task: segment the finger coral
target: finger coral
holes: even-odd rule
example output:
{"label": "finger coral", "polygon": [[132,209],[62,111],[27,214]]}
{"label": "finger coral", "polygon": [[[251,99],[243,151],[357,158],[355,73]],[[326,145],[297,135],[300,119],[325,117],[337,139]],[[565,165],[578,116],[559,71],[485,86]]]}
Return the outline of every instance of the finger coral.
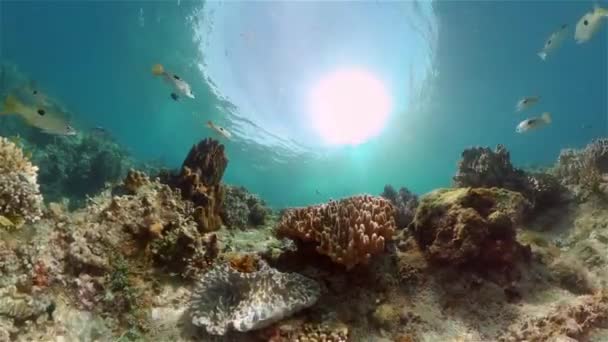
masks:
{"label": "finger coral", "polygon": [[256,271],[247,273],[240,272],[227,264],[220,264],[204,274],[193,294],[191,306],[193,324],[205,328],[208,333],[216,335],[223,335],[230,330],[235,330],[243,332],[264,328],[302,309],[312,306],[320,296],[320,287],[315,281],[295,273],[282,273],[270,267],[264,261],[260,260]]}
{"label": "finger coral", "polygon": [[360,263],[367,263],[373,254],[378,254],[384,251],[385,242],[390,240],[395,232],[396,226],[394,219],[394,207],[389,201],[381,197],[363,195],[348,198],[316,206],[287,210],[278,226],[278,235],[317,244],[317,252],[330,257],[334,262],[345,266],[348,270]]}
{"label": "finger coral", "polygon": [[35,222],[41,218],[42,199],[37,181],[37,176],[38,168],[31,163],[24,155],[21,149],[7,138],[0,137],[0,216],[4,216],[3,223],[7,220],[14,225],[18,226],[24,222]]}

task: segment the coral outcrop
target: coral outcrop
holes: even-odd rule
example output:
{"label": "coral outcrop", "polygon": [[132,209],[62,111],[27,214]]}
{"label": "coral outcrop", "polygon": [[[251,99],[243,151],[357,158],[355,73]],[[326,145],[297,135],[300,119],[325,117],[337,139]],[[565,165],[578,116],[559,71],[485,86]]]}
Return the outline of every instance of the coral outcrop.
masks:
{"label": "coral outcrop", "polygon": [[539,210],[563,201],[563,189],[559,183],[552,175],[543,173],[527,173],[515,167],[511,164],[509,151],[502,145],[498,145],[495,150],[484,147],[475,147],[464,150],[459,164],[457,173],[453,178],[455,186],[460,187],[487,188],[497,187],[519,192],[531,202],[534,208]]}
{"label": "coral outcrop", "polygon": [[193,294],[191,306],[192,318],[192,323],[197,326],[204,327],[209,334],[222,335],[231,330],[235,330],[243,332],[263,328],[302,309],[312,306],[317,300],[320,295],[320,287],[315,281],[295,273],[282,273],[272,268],[260,260],[258,264],[260,268],[253,272],[244,273],[234,269],[228,264],[220,264],[204,274]]}
{"label": "coral outcrop", "polygon": [[39,191],[37,180],[37,176],[38,168],[31,163],[24,155],[21,149],[15,144],[6,138],[0,137],[0,227],[5,226],[19,226],[26,222],[34,222],[40,219],[42,212],[42,197]]}
{"label": "coral outcrop", "polygon": [[224,172],[227,166],[228,160],[224,152],[224,146],[215,140],[207,138],[194,145],[184,161],[180,171],[177,175],[169,176],[168,182],[172,186],[180,189],[183,198],[193,202],[197,208],[196,215],[201,230],[206,232],[218,230],[222,225],[221,217],[223,194],[223,187],[220,183]]}
{"label": "coral outcrop", "polygon": [[525,254],[526,249],[515,240],[516,233],[515,228],[522,218],[524,213],[529,206],[529,202],[519,193],[497,188],[461,188],[457,189],[441,189],[433,191],[422,198],[412,226],[415,239],[430,262],[457,266],[462,265],[476,265],[484,268],[506,266],[511,266]]}
{"label": "coral outcrop", "polygon": [[414,193],[410,192],[407,188],[401,187],[398,192],[390,185],[385,185],[384,190],[381,196],[389,200],[394,205],[396,213],[395,216],[395,220],[398,228],[406,228],[413,220],[418,203],[418,197]]}
{"label": "coral outcrop", "polygon": [[553,168],[553,172],[563,185],[570,189],[579,197],[584,198],[593,193],[599,193],[608,194],[608,138],[595,140],[591,143],[581,150],[567,149],[561,151],[557,164]]}
{"label": "coral outcrop", "polygon": [[34,150],[33,159],[40,168],[40,175],[39,180],[42,192],[48,201],[58,201],[65,197],[69,199],[73,208],[82,206],[87,196],[91,196],[101,191],[106,184],[120,181],[131,167],[133,167],[133,162],[126,151],[114,141],[104,136],[99,136],[89,132],[86,132],[75,136],[63,137],[57,137],[40,147]]}
{"label": "coral outcrop", "polygon": [[370,260],[372,255],[383,252],[387,241],[391,240],[396,228],[394,217],[394,207],[389,201],[381,197],[362,195],[339,200],[316,206],[292,209],[285,212],[277,230],[278,235],[305,242],[315,243],[318,254],[329,256],[335,263],[343,265],[349,270],[359,263],[366,263]]}
{"label": "coral outcrop", "polygon": [[234,186],[226,185],[224,193],[223,206],[221,213],[224,223],[230,227],[243,229],[249,226],[256,226],[263,225],[265,222],[270,210],[263,201],[257,196],[248,192],[246,188],[239,186]]}

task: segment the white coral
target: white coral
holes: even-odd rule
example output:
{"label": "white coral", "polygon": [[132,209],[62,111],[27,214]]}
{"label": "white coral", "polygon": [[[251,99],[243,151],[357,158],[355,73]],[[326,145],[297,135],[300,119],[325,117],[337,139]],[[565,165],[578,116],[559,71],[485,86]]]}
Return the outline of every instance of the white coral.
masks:
{"label": "white coral", "polygon": [[205,328],[209,334],[223,335],[228,331],[233,329],[242,332],[264,328],[298,311],[311,306],[316,302],[320,295],[320,287],[315,281],[295,273],[282,273],[270,267],[264,261],[260,260],[258,270],[251,273],[242,273],[233,269],[227,264],[218,265],[204,275],[193,294],[191,307],[193,324]]}
{"label": "white coral", "polygon": [[20,148],[12,142],[4,137],[0,137],[0,215],[4,216],[10,219],[22,220],[28,222],[35,222],[41,218],[42,199],[37,182],[37,176],[38,168],[27,159]]}

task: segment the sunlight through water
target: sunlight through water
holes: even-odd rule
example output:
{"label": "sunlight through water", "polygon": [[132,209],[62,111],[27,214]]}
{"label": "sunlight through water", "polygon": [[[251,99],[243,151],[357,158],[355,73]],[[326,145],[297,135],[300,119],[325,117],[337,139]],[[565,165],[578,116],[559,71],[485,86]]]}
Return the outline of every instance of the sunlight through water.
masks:
{"label": "sunlight through water", "polygon": [[390,97],[384,85],[380,80],[367,70],[358,68],[339,69],[325,76],[311,89],[309,100],[310,114],[313,126],[327,145],[358,145],[379,134],[387,122],[392,105]]}

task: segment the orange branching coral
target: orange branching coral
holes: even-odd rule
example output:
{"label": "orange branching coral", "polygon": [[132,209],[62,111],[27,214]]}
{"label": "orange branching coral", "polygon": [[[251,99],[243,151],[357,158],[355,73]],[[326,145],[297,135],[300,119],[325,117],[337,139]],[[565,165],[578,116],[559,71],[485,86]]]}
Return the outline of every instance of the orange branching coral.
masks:
{"label": "orange branching coral", "polygon": [[301,240],[305,242],[313,242],[317,244],[317,252],[328,256],[335,262],[343,265],[350,269],[360,263],[367,263],[372,255],[381,253],[384,249],[385,242],[391,239],[395,231],[394,208],[390,202],[384,198],[364,195],[356,196],[312,207],[292,209],[285,214],[278,226],[278,235]]}

